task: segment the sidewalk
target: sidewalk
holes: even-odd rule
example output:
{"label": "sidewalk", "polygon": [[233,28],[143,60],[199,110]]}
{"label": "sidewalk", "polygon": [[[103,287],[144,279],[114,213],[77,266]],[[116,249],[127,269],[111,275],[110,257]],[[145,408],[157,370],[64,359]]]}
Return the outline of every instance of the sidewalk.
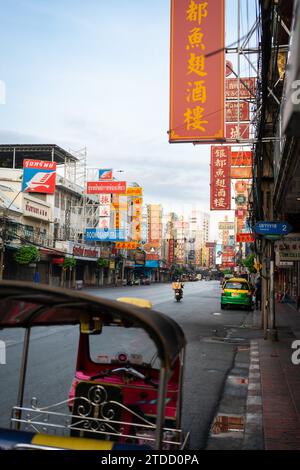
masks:
{"label": "sidewalk", "polygon": [[278,331],[278,342],[261,339],[251,340],[251,356],[249,374],[249,386],[248,390],[245,441],[245,448],[247,448],[247,429],[250,436],[253,421],[261,420],[265,450],[300,450],[300,365],[294,365],[290,359],[294,350],[290,347],[295,339],[300,339],[300,314],[291,304],[276,304],[276,319]]}

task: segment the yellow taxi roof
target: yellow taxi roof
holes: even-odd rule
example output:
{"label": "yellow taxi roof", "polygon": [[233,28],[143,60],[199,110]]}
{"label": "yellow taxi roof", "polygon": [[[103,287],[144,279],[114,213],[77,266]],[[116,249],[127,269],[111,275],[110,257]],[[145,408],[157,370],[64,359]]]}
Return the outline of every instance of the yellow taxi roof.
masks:
{"label": "yellow taxi roof", "polygon": [[130,304],[143,308],[147,308],[151,309],[153,305],[152,304],[149,300],[141,298],[129,297],[121,297],[117,299],[117,301],[126,303]]}
{"label": "yellow taxi roof", "polygon": [[228,280],[227,278],[227,282],[243,282],[248,283],[248,281],[244,278],[229,278]]}

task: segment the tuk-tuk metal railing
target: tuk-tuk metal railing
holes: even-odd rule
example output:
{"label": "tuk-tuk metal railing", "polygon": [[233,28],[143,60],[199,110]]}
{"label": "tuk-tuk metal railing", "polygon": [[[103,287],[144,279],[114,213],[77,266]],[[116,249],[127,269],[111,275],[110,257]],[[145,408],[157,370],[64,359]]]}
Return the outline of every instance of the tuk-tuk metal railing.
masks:
{"label": "tuk-tuk metal railing", "polygon": [[[98,418],[87,416],[88,412],[95,404],[85,397],[75,397],[46,407],[38,407],[36,399],[33,399],[31,407],[22,407],[16,406],[12,407],[11,426],[21,428],[25,431],[33,431],[37,433],[64,435],[76,434],[79,436],[84,433],[93,438],[101,437],[107,440],[116,438],[140,444],[144,443],[149,445],[155,447],[157,427],[160,423],[153,423],[147,419],[139,415],[132,410],[121,403],[115,401],[103,402],[102,406],[102,410],[107,407],[107,413],[103,412],[102,416]],[[182,449],[184,444],[183,434],[182,430],[169,427],[162,427],[161,441],[163,449],[173,448]],[[133,419],[128,421],[121,421],[113,419],[113,411],[111,407],[118,407],[127,413]],[[81,408],[81,413],[75,414],[57,410],[75,405],[76,401],[84,402],[88,408],[87,409]],[[131,434],[123,431],[126,426],[131,429],[135,429],[135,433]],[[137,420],[141,422],[132,421]]]}

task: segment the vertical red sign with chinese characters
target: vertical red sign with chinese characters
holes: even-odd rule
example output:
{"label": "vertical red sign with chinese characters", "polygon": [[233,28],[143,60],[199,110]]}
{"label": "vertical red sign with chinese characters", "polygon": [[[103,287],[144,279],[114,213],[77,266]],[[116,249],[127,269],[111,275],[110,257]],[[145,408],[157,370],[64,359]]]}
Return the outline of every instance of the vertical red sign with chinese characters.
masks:
{"label": "vertical red sign with chinese characters", "polygon": [[231,151],[231,147],[225,146],[211,146],[211,183],[210,206],[211,210],[231,210],[231,189],[230,168],[231,164],[230,159]]}
{"label": "vertical red sign with chinese characters", "polygon": [[175,250],[175,243],[174,239],[169,239],[168,262],[171,266],[174,262]]}
{"label": "vertical red sign with chinese characters", "polygon": [[171,36],[170,79],[170,119],[169,142],[187,142],[208,141],[212,142],[224,140],[224,73],[225,69],[224,50],[224,6],[225,0],[171,0]]}

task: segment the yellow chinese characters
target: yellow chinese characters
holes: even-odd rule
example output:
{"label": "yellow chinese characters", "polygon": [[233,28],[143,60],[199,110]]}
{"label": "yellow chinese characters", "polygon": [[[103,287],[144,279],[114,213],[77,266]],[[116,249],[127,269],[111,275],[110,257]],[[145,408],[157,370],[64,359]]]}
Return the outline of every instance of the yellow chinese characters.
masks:
{"label": "yellow chinese characters", "polygon": [[193,0],[189,3],[189,7],[188,7],[186,19],[189,21],[196,22],[200,25],[202,23],[202,19],[207,17],[208,13],[207,6],[208,8],[208,3],[206,2],[201,2],[197,3]]}
{"label": "yellow chinese characters", "polygon": [[[189,105],[184,114],[184,122],[187,130],[197,130],[202,132],[206,132],[206,126],[208,122],[205,118],[205,104],[207,100],[207,88],[205,78],[207,75],[205,57],[203,53],[205,49],[204,34],[198,25],[201,25],[208,16],[208,2],[198,2],[191,0],[186,11],[186,20],[194,24],[187,37],[186,51],[190,51],[187,60],[187,77],[188,75],[186,100]],[[197,49],[200,53],[191,52],[190,49]]]}

